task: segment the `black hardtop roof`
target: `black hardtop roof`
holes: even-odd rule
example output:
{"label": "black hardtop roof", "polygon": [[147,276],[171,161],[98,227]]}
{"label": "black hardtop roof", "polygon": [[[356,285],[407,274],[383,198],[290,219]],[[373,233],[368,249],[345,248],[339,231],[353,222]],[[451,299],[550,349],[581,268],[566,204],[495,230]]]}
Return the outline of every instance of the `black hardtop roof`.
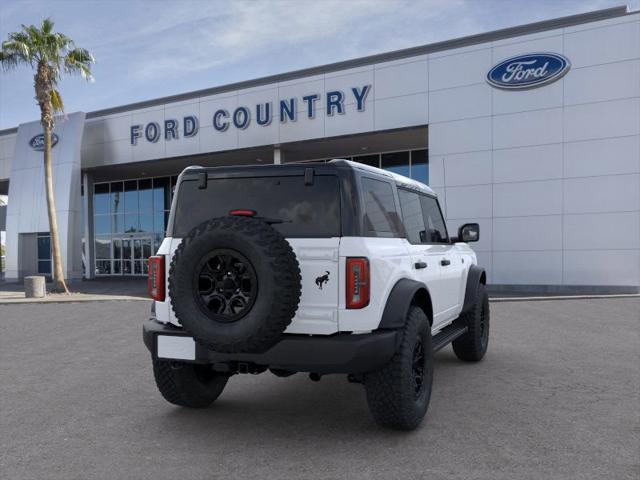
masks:
{"label": "black hardtop roof", "polygon": [[334,173],[339,169],[351,169],[352,167],[349,162],[343,161],[338,161],[328,162],[319,161],[317,162],[298,162],[282,164],[246,165],[236,165],[209,167],[195,166],[191,166],[184,169],[181,175],[190,177],[205,172],[210,176],[225,176],[229,175],[233,176],[245,174],[254,175],[302,175],[306,169],[313,168],[315,173],[322,174]]}
{"label": "black hardtop roof", "polygon": [[398,186],[415,190],[435,196],[434,192],[426,185],[406,177],[378,168],[345,159],[335,159],[328,162],[323,161],[313,162],[295,162],[283,164],[248,165],[237,165],[212,167],[194,166],[187,167],[180,175],[180,179],[196,179],[203,173],[207,173],[207,177],[222,178],[228,178],[250,176],[289,176],[304,175],[306,170],[313,169],[314,175],[345,175],[356,171],[367,176],[371,176],[393,182]]}

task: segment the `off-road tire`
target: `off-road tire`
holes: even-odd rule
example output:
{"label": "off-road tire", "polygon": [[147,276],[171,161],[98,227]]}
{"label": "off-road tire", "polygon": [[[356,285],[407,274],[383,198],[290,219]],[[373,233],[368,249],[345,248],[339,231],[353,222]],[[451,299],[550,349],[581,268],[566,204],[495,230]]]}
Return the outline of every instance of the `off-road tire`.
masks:
{"label": "off-road tire", "polygon": [[221,394],[228,380],[228,376],[213,371],[209,366],[159,360],[153,360],[153,370],[156,384],[161,394],[168,402],[180,406],[192,408],[205,408],[211,405]]}
{"label": "off-road tire", "polygon": [[[429,321],[423,310],[413,305],[409,310],[404,327],[399,333],[401,337],[400,345],[389,363],[379,370],[365,374],[363,380],[366,392],[368,406],[376,422],[381,426],[401,430],[412,430],[418,427],[426,413],[430,400],[433,376],[433,354],[431,334]],[[416,394],[413,371],[414,351],[419,340],[421,340],[424,353],[424,377],[420,393]]]}
{"label": "off-road tire", "polygon": [[[279,232],[263,221],[246,217],[221,217],[204,222],[190,231],[176,250],[169,271],[169,293],[172,307],[183,328],[193,336],[197,342],[214,351],[229,353],[242,352],[260,353],[273,346],[290,323],[298,307],[301,291],[301,278],[299,265],[291,246]],[[225,249],[238,252],[248,260],[255,272],[257,287],[257,292],[250,308],[242,318],[231,322],[218,321],[204,311],[198,303],[198,292],[193,280],[198,263],[215,249]]]}
{"label": "off-road tire", "polygon": [[485,285],[479,283],[476,302],[470,310],[462,314],[457,321],[461,326],[467,326],[469,331],[452,342],[453,351],[458,358],[464,361],[473,362],[480,361],[486,353],[488,347],[490,319],[489,300]]}

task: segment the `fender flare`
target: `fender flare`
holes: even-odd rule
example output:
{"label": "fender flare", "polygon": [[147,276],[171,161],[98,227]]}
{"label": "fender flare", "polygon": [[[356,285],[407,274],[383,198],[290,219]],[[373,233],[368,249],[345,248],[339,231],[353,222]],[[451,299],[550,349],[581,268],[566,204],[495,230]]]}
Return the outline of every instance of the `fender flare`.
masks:
{"label": "fender flare", "polygon": [[[433,322],[431,299],[428,289],[424,283],[405,278],[398,281],[392,289],[388,297],[378,329],[397,329],[403,327],[410,307],[412,303],[416,303],[425,310],[430,322]],[[412,301],[418,295],[417,302]]]}
{"label": "fender flare", "polygon": [[481,283],[486,285],[486,273],[484,269],[475,265],[471,265],[467,277],[464,302],[461,314],[467,312],[476,304],[478,293],[478,287]]}

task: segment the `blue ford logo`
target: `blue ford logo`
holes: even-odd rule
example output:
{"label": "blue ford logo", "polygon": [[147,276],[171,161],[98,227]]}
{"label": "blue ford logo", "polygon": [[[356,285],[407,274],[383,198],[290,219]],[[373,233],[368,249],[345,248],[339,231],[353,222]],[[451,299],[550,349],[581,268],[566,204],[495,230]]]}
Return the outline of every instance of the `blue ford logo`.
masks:
{"label": "blue ford logo", "polygon": [[[29,144],[34,150],[39,151],[44,151],[45,145],[44,134],[38,134],[31,138]],[[52,148],[58,143],[59,137],[54,133],[52,133],[52,140],[51,144]]]}
{"label": "blue ford logo", "polygon": [[568,59],[561,55],[553,53],[534,53],[513,57],[505,60],[492,68],[487,75],[487,82],[496,88],[512,90],[534,88],[547,84],[559,79],[567,73],[570,67],[570,63]]}

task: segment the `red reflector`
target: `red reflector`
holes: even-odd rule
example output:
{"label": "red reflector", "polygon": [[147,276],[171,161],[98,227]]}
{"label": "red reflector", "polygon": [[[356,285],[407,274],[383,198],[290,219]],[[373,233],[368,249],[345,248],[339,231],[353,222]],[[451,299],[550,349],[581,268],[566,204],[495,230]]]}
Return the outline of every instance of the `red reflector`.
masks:
{"label": "red reflector", "polygon": [[358,309],[366,307],[369,303],[370,295],[370,277],[369,262],[367,258],[363,257],[348,257],[346,260],[346,309]]}
{"label": "red reflector", "polygon": [[148,279],[148,293],[151,298],[157,301],[165,301],[165,256],[153,256],[149,258],[148,265],[149,274]]}
{"label": "red reflector", "polygon": [[257,212],[253,210],[247,209],[237,209],[229,211],[229,215],[232,216],[240,216],[253,217],[257,215]]}

